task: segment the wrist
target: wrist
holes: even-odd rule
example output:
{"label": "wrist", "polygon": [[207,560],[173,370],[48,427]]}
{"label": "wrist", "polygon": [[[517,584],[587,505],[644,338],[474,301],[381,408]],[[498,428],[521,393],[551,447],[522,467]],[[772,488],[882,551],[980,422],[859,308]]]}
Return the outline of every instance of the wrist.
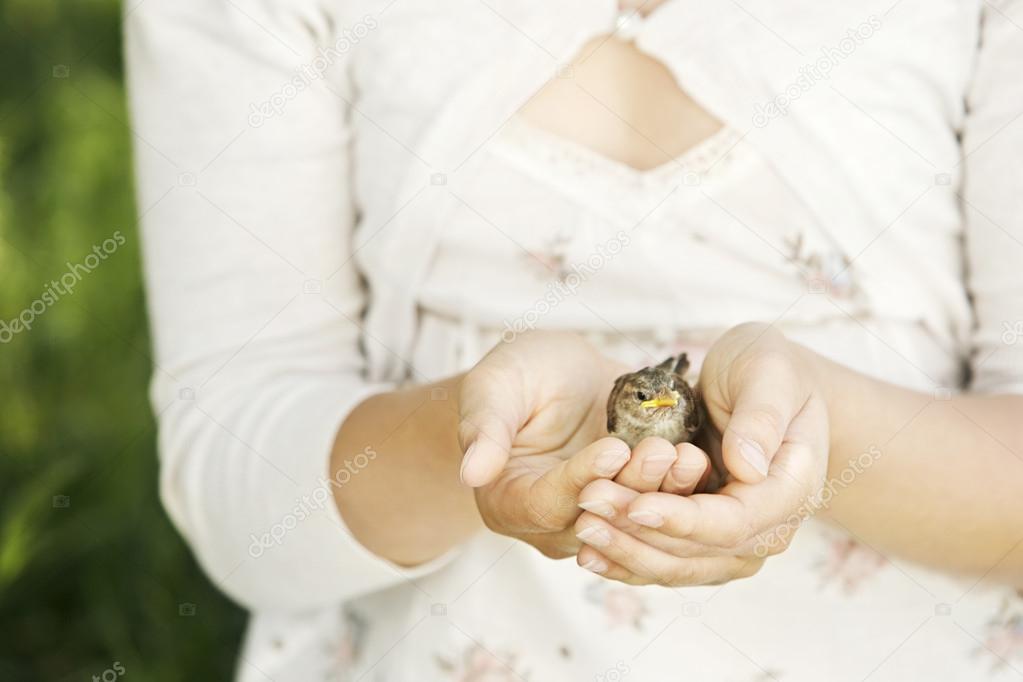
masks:
{"label": "wrist", "polygon": [[369,550],[400,565],[416,565],[436,557],[463,541],[482,526],[472,493],[460,483],[458,474],[460,457],[457,434],[460,375],[439,382],[396,390],[371,396],[352,411],[338,433],[330,463],[332,475],[346,467],[344,454],[367,449],[375,453],[372,463],[346,479],[345,485],[334,488],[334,501],[352,534]]}
{"label": "wrist", "polygon": [[792,352],[792,356],[796,358],[807,383],[807,388],[809,392],[816,395],[823,400],[828,407],[829,417],[831,413],[831,406],[833,402],[833,392],[830,362],[814,351],[794,341],[786,339]]}
{"label": "wrist", "polygon": [[841,366],[810,349],[792,342],[806,372],[810,386],[811,394],[817,396],[824,404],[828,425],[828,456],[829,477],[834,473],[830,470],[843,462],[848,448],[843,445],[850,441],[846,426],[848,414],[854,408],[855,400],[853,393],[856,388],[844,380],[849,375]]}

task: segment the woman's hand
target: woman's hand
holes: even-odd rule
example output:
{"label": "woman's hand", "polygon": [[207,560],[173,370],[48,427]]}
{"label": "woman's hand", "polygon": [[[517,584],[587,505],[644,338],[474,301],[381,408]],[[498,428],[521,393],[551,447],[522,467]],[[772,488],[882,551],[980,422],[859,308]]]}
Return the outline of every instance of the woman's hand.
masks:
{"label": "woman's hand", "polygon": [[548,556],[560,558],[574,554],[580,545],[569,530],[581,511],[576,506],[579,491],[594,479],[616,477],[630,459],[629,448],[619,439],[605,438],[605,404],[613,379],[621,370],[576,334],[533,332],[498,345],[467,374],[460,385],[460,415],[459,438],[465,454],[461,469],[462,481],[476,488],[477,507],[490,530],[530,542]]}
{"label": "woman's hand", "polygon": [[700,387],[712,425],[719,434],[724,465],[733,479],[715,494],[699,494],[687,497],[659,492],[640,493],[610,481],[595,481],[583,489],[579,499],[584,506],[608,505],[615,510],[612,519],[591,513],[581,514],[574,527],[585,546],[577,556],[579,564],[607,577],[633,584],[684,585],[718,583],[753,574],[762,565],[764,557],[785,550],[798,523],[811,510],[827,469],[828,421],[826,406],[808,365],[804,350],[767,325],[749,324],[730,329],[711,349],[701,371]]}
{"label": "woman's hand", "polygon": [[[581,490],[593,481],[612,479],[636,491],[690,492],[705,474],[706,458],[683,447],[680,451],[663,439],[646,439],[631,452],[624,442],[606,435],[606,401],[614,379],[628,368],[610,361],[576,334],[534,332],[497,346],[467,374],[460,387],[460,440],[466,452],[461,471],[463,481],[477,488],[476,497],[481,516],[491,530],[529,542],[549,557],[560,558],[575,555],[581,545],[571,528],[581,512],[578,497]],[[610,508],[592,507],[593,513],[608,515]]]}
{"label": "woman's hand", "polygon": [[551,332],[532,332],[518,336],[514,341],[497,344],[464,378],[459,389],[459,437],[464,453],[460,476],[467,485],[478,487],[492,483],[507,467],[517,474],[532,471],[546,471],[606,434],[605,402],[614,378],[622,371],[622,367],[611,362],[576,334]]}

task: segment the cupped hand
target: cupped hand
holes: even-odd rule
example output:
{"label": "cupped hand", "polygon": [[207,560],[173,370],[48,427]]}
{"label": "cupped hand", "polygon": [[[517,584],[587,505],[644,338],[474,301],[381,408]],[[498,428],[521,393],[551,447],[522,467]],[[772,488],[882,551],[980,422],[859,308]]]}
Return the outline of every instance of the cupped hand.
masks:
{"label": "cupped hand", "polygon": [[695,585],[720,583],[756,573],[766,557],[786,549],[801,521],[812,512],[827,469],[828,418],[820,387],[816,385],[809,352],[788,341],[780,332],[766,325],[745,324],[728,331],[711,349],[701,371],[700,387],[713,428],[721,435],[720,450],[731,480],[715,494],[696,494],[688,497],[660,492],[640,492],[612,481],[593,481],[579,494],[583,508],[612,509],[610,516],[586,512],[577,519],[574,529],[585,545],[577,555],[578,564],[607,577],[631,584]]}
{"label": "cupped hand", "polygon": [[459,391],[459,437],[464,453],[461,471],[462,481],[473,487],[484,486],[509,473],[516,475],[530,471],[542,473],[570,457],[606,434],[606,401],[614,379],[626,368],[610,361],[577,334],[554,332],[531,332],[495,346],[462,380]]}
{"label": "cupped hand", "polygon": [[575,555],[581,545],[570,529],[581,512],[577,505],[579,492],[593,480],[615,478],[630,460],[630,450],[624,442],[606,436],[606,400],[614,379],[625,368],[610,361],[579,336],[567,333],[533,332],[497,346],[464,377],[459,390],[460,412],[459,438],[465,454],[461,470],[462,481],[476,488],[476,500],[482,518],[490,530],[526,541],[553,558]]}

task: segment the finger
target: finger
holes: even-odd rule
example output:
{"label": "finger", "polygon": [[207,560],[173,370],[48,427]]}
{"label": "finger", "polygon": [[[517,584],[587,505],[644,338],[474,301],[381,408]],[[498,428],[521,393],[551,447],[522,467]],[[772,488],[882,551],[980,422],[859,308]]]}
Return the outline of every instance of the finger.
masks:
{"label": "finger", "polygon": [[597,480],[585,487],[579,496],[579,507],[608,521],[617,528],[635,537],[649,545],[679,557],[695,557],[720,556],[732,553],[729,549],[697,543],[684,538],[675,537],[637,523],[628,517],[629,506],[640,494],[615,482],[606,480]]}
{"label": "finger", "polygon": [[[814,453],[815,446],[802,442],[783,443],[766,480],[756,484],[732,482],[714,494],[700,494],[684,497],[662,493],[649,493],[638,496],[630,505],[627,514],[630,520],[674,537],[714,546],[748,550],[767,547],[760,555],[774,553],[779,548],[764,544],[769,540],[783,548],[801,521],[815,510],[816,493],[821,483],[826,459]],[[817,418],[812,412],[823,408],[816,405],[793,420],[794,432],[800,434],[807,430],[806,423]],[[826,438],[818,434],[811,438]]]}
{"label": "finger", "polygon": [[608,565],[616,564],[635,576],[652,583],[673,586],[713,584],[744,576],[743,570],[749,570],[751,562],[748,558],[735,556],[680,558],[652,547],[591,514],[583,514],[576,524],[577,536],[584,544],[595,549],[608,561]]}
{"label": "finger", "polygon": [[716,492],[722,485],[718,471],[713,462],[713,458],[709,458],[707,467],[696,487],[689,494],[696,492],[703,493],[707,493]]}
{"label": "finger", "polygon": [[581,567],[605,578],[633,585],[648,584],[649,581],[636,576],[626,569],[604,557],[600,552],[591,547],[584,545],[579,551],[577,558],[577,564]]}
{"label": "finger", "polygon": [[580,568],[600,576],[614,580],[621,580],[628,577],[628,573],[619,565],[588,545],[582,545],[576,555],[576,562]]}
{"label": "finger", "polygon": [[741,501],[724,493],[725,489],[717,494],[699,494],[687,497],[664,493],[649,493],[638,497],[629,507],[627,514],[628,518],[639,525],[656,530],[668,536],[717,547],[736,547],[755,533],[749,518],[749,510],[744,508]]}
{"label": "finger", "polygon": [[467,485],[474,487],[480,487],[494,480],[504,467],[507,462],[516,428],[496,414],[488,414],[466,419],[466,423],[472,424],[472,428],[464,428],[469,444],[465,451],[460,471],[461,480]]}
{"label": "finger", "polygon": [[764,354],[751,362],[740,372],[741,381],[734,395],[733,407],[722,437],[723,460],[727,470],[739,481],[753,483],[761,481],[767,476],[770,464],[782,443],[791,421],[806,403],[807,394],[791,360],[780,354]]}
{"label": "finger", "polygon": [[662,438],[654,437],[648,437],[639,442],[633,450],[630,461],[615,478],[615,481],[638,492],[645,492],[658,490],[666,474],[677,459],[676,450],[670,442]]}
{"label": "finger", "polygon": [[548,558],[558,560],[574,556],[584,547],[575,535],[573,529],[570,527],[560,532],[549,532],[516,534],[511,536],[532,546]]}
{"label": "finger", "polygon": [[459,388],[459,440],[464,452],[460,473],[461,479],[467,486],[478,487],[490,483],[503,469],[510,454],[514,436],[526,421],[527,416],[509,387],[492,373],[476,369],[468,373]]}
{"label": "finger", "polygon": [[599,479],[587,485],[580,493],[578,499],[578,507],[584,510],[595,514],[611,521],[618,525],[623,522],[634,529],[637,525],[627,519],[626,513],[628,505],[640,494],[634,490],[614,481],[603,479]]}
{"label": "finger", "polygon": [[679,443],[675,448],[677,455],[677,459],[664,478],[660,488],[662,492],[684,495],[688,495],[694,492],[699,484],[706,481],[710,471],[710,460],[707,454],[693,443]]}
{"label": "finger", "polygon": [[592,514],[584,513],[577,521],[575,525],[576,536],[583,544],[596,550],[611,563],[617,564],[632,574],[647,581],[668,584],[664,569],[672,559],[669,555],[647,545]]}
{"label": "finger", "polygon": [[567,460],[561,461],[531,484],[524,509],[529,525],[542,530],[554,530],[567,528],[579,514],[578,504],[580,492],[589,484],[600,479],[609,479],[615,476],[629,460],[630,454],[628,446],[618,438],[605,437],[584,448]]}

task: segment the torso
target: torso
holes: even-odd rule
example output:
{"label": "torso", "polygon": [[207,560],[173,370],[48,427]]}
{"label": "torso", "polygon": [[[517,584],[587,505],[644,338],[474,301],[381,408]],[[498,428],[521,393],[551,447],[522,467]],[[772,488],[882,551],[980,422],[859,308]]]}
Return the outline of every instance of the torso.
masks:
{"label": "torso", "polygon": [[[672,35],[640,52],[628,39],[601,42],[613,28],[606,2],[510,3],[447,0],[441,4],[389,3],[375,43],[357,55],[362,115],[354,117],[357,191],[363,209],[359,258],[377,292],[414,291],[415,326],[408,356],[418,379],[448,376],[471,365],[515,323],[577,330],[624,364],[642,366],[686,350],[698,369],[702,352],[724,326],[751,319],[774,320],[798,341],[869,374],[927,391],[933,379],[955,385],[959,360],[948,349],[960,313],[950,292],[959,284],[956,202],[934,189],[849,268],[843,258],[857,255],[918,192],[916,181],[933,183],[934,169],[891,140],[891,130],[920,132],[913,148],[938,162],[957,151],[950,120],[975,43],[965,3],[904,3],[884,18],[887,33],[841,63],[831,80],[816,85],[781,118],[770,121],[762,148],[748,116],[753,104],[784,89],[802,64],[870,13],[882,14],[892,4],[803,3],[793,10],[751,5],[756,21],[730,3],[665,2],[649,18],[675,4],[699,53],[720,31],[731,47],[696,59]],[[718,587],[638,588],[609,583],[507,538],[483,533],[435,573],[309,616],[260,615],[245,656],[274,679],[457,680],[712,679],[725,681],[782,680],[1013,679],[1003,663],[1023,651],[1018,625],[1023,606],[1002,592],[883,556],[845,532],[811,522],[755,578]],[[388,307],[367,336],[393,356],[398,345],[384,336],[402,312]],[[504,87],[533,56],[543,74],[531,92]],[[477,87],[482,96],[455,101],[482,107],[506,97],[484,116],[446,108],[465,88]],[[812,186],[794,181],[785,153],[821,162],[800,178],[825,177]],[[927,250],[926,271],[897,267],[905,242]],[[825,130],[802,125],[823,97],[836,121]],[[873,122],[831,91],[859,98],[866,82],[880,98],[865,103]],[[924,325],[915,314],[935,298],[946,302],[939,325]],[[588,23],[581,41],[558,30],[560,14]],[[605,249],[583,282],[564,294],[576,270]],[[714,87],[722,83],[750,99],[732,107]],[[771,136],[796,123],[816,136]],[[884,284],[883,296],[863,294],[872,277]],[[419,144],[435,127],[443,128],[439,144]],[[891,104],[900,87],[915,92],[904,104]],[[704,69],[703,78],[686,81],[685,65]],[[673,69],[657,58],[678,45]],[[553,73],[563,63],[574,64],[568,78]],[[792,57],[783,40],[796,43],[804,55]],[[785,29],[782,41],[759,22]],[[850,217],[850,206],[880,213]],[[816,291],[813,277],[828,281],[831,289]],[[718,120],[707,111],[742,113]],[[838,228],[857,228],[859,243]],[[493,54],[516,56],[496,65]]]}
{"label": "torso", "polygon": [[601,36],[590,40],[572,62],[570,70],[548,82],[521,110],[522,117],[532,125],[589,148],[604,156],[640,170],[646,170],[660,165],[681,154],[720,129],[722,124],[678,87],[676,80],[664,64],[638,50],[635,45],[613,36]]}

